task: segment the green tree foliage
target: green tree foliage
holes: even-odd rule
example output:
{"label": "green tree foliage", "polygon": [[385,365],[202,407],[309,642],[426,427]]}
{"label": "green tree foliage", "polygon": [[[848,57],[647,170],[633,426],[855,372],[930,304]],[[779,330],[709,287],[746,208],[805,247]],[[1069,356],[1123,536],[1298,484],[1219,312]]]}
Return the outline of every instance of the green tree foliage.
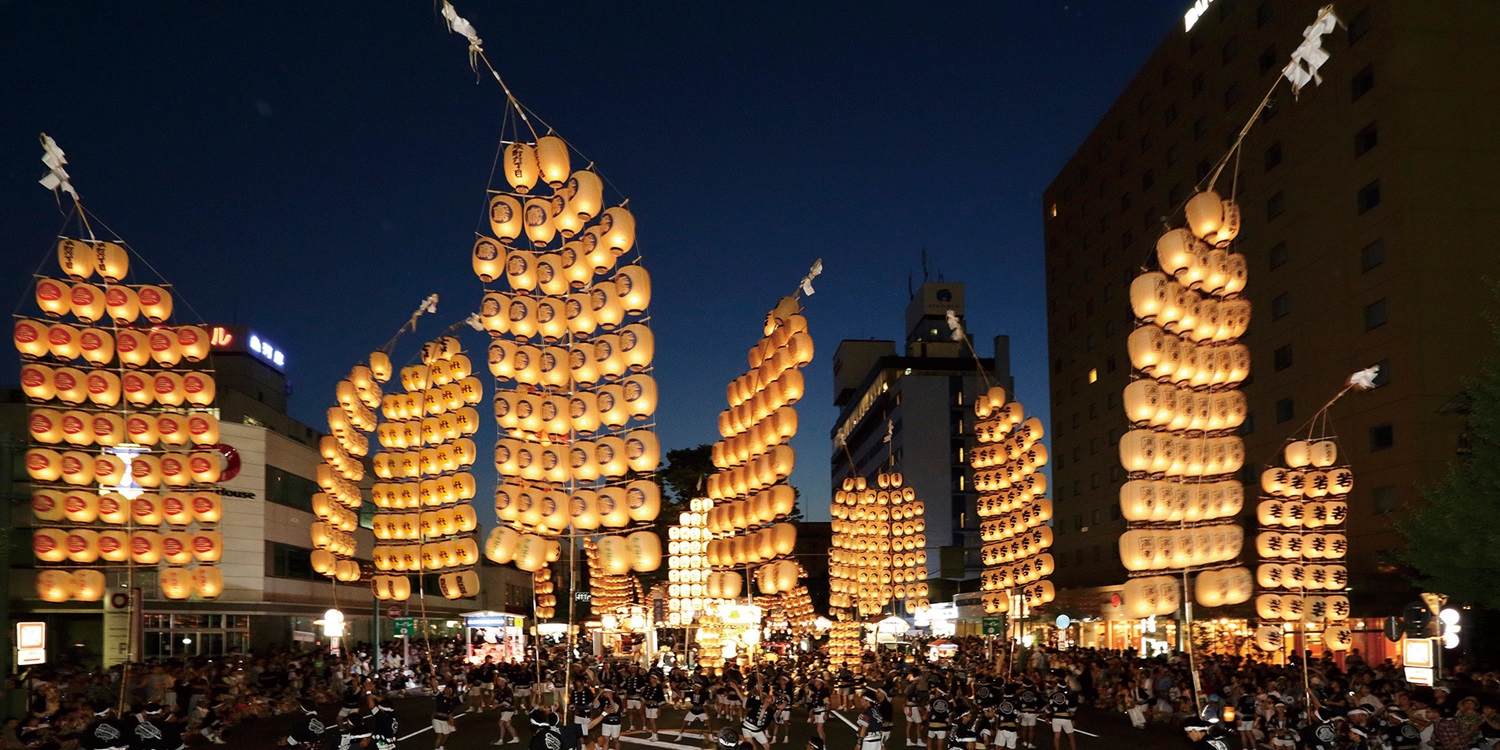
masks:
{"label": "green tree foliage", "polygon": [[1466,388],[1469,453],[1458,458],[1443,481],[1423,492],[1425,505],[1397,525],[1407,544],[1400,558],[1415,570],[1417,584],[1424,590],[1447,594],[1452,601],[1500,612],[1500,588],[1493,583],[1500,578],[1500,358],[1490,357]]}

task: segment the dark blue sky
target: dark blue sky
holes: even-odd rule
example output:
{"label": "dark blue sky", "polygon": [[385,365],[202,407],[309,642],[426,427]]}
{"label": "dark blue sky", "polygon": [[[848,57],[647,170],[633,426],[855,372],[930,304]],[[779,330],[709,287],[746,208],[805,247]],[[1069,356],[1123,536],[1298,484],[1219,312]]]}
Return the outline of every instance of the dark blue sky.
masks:
{"label": "dark blue sky", "polygon": [[[1009,333],[1020,395],[1030,411],[1048,417],[1040,193],[1148,55],[1179,22],[1188,0],[910,3],[526,3],[459,1],[515,94],[585,154],[632,201],[647,266],[652,273],[663,449],[711,441],[728,380],[741,373],[764,312],[821,256],[826,270],[806,308],[818,349],[802,411],[796,476],[811,518],[827,518],[832,352],[841,338],[899,338],[909,276],[920,278],[919,252],[925,247],[932,272],[967,284],[969,328],[978,341]],[[85,202],[169,278],[203,320],[248,323],[288,352],[295,415],[317,426],[339,376],[395,330],[423,296],[437,291],[444,299],[427,334],[477,308],[481,288],[467,261],[500,128],[504,97],[491,79],[474,82],[461,38],[449,34],[429,2],[0,2],[0,300],[14,310],[61,223],[52,199],[40,186],[38,131],[58,139]],[[2,382],[15,382],[16,357],[8,347]]]}

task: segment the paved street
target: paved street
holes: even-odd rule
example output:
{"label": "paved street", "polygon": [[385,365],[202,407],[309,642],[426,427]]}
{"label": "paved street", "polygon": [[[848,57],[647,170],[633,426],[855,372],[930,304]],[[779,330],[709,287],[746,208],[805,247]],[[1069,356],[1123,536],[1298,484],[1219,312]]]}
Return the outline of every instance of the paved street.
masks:
{"label": "paved street", "polygon": [[[1119,748],[1123,750],[1152,750],[1187,746],[1182,733],[1174,728],[1157,726],[1144,730],[1133,730],[1123,715],[1083,708],[1076,722],[1081,732],[1077,736],[1079,748]],[[430,728],[431,698],[411,698],[397,703],[401,732],[398,750],[413,750],[432,747],[434,738]],[[677,739],[676,731],[681,725],[683,711],[664,708],[660,721],[660,742],[649,742],[642,731],[626,732],[622,738],[622,748],[663,748],[667,750],[700,750],[709,744],[702,736]],[[466,714],[457,719],[457,730],[445,745],[450,750],[486,750],[497,736],[498,711],[479,714]],[[270,748],[290,727],[289,717],[235,728],[226,736],[232,745],[247,748]],[[835,750],[855,748],[854,712],[842,712],[845,721],[830,715],[826,728],[829,747]],[[811,731],[805,710],[793,710],[790,742],[772,747],[802,750]],[[904,747],[905,728],[898,702],[898,718],[887,750],[899,750]],[[517,749],[524,748],[530,737],[523,714],[517,713],[512,722],[521,734],[521,743],[506,746]],[[711,719],[714,730],[738,724],[727,719]],[[1041,749],[1052,748],[1052,736],[1038,736]],[[330,717],[334,711],[330,708],[324,712]]]}

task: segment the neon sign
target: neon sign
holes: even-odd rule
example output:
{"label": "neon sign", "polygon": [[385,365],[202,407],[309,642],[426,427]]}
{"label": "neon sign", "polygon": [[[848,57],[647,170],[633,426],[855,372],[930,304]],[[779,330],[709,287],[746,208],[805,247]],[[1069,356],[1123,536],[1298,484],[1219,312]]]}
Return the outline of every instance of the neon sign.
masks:
{"label": "neon sign", "polygon": [[252,332],[249,339],[249,346],[250,350],[278,367],[285,366],[285,354],[280,350],[275,348],[270,342],[266,341]]}
{"label": "neon sign", "polygon": [[210,345],[216,347],[222,347],[230,345],[234,340],[234,335],[224,327],[220,326],[216,326],[212,328],[210,336]]}

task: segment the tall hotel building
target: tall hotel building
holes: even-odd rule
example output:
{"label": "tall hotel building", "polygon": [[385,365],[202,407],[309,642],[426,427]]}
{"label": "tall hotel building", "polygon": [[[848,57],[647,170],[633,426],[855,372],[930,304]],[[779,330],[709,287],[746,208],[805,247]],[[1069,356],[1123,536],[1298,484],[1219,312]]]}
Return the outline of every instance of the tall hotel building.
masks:
{"label": "tall hotel building", "polygon": [[[925,506],[928,578],[955,581],[979,575],[979,522],[967,452],[975,419],[972,401],[994,382],[1013,394],[1008,337],[998,336],[992,340],[993,357],[978,359],[966,344],[953,340],[946,316],[951,309],[961,321],[964,315],[964,286],[956,282],[924,282],[912,297],[906,311],[903,350],[893,340],[843,340],[833,356],[834,404],[840,411],[832,432],[831,479],[836,488],[848,477],[871,477],[888,468],[890,458]],[[932,601],[946,601],[957,585],[934,584]]]}
{"label": "tall hotel building", "polygon": [[[1486,233],[1500,223],[1500,89],[1494,74],[1500,31],[1500,3],[1345,0],[1334,7],[1345,25],[1322,40],[1331,57],[1321,70],[1323,81],[1294,95],[1284,81],[1217,187],[1238,200],[1244,220],[1237,247],[1249,260],[1251,380],[1247,381],[1245,559],[1252,563],[1259,473],[1289,437],[1340,390],[1349,374],[1378,363],[1380,388],[1346,396],[1332,409],[1332,425],[1356,475],[1348,523],[1352,601],[1356,618],[1396,614],[1413,596],[1396,556],[1402,541],[1393,528],[1464,449],[1460,392],[1496,344],[1483,314],[1499,312],[1484,279],[1500,279],[1500,251]],[[1127,429],[1121,394],[1131,375],[1125,340],[1133,326],[1128,284],[1154,256],[1154,243],[1187,197],[1233,143],[1324,3],[1307,0],[1200,0],[1154,52],[1045,191],[1043,203],[1051,376],[1056,582],[1079,616],[1110,616],[1111,589],[1127,579],[1116,544],[1125,527],[1117,498],[1124,477],[1116,444]]]}

